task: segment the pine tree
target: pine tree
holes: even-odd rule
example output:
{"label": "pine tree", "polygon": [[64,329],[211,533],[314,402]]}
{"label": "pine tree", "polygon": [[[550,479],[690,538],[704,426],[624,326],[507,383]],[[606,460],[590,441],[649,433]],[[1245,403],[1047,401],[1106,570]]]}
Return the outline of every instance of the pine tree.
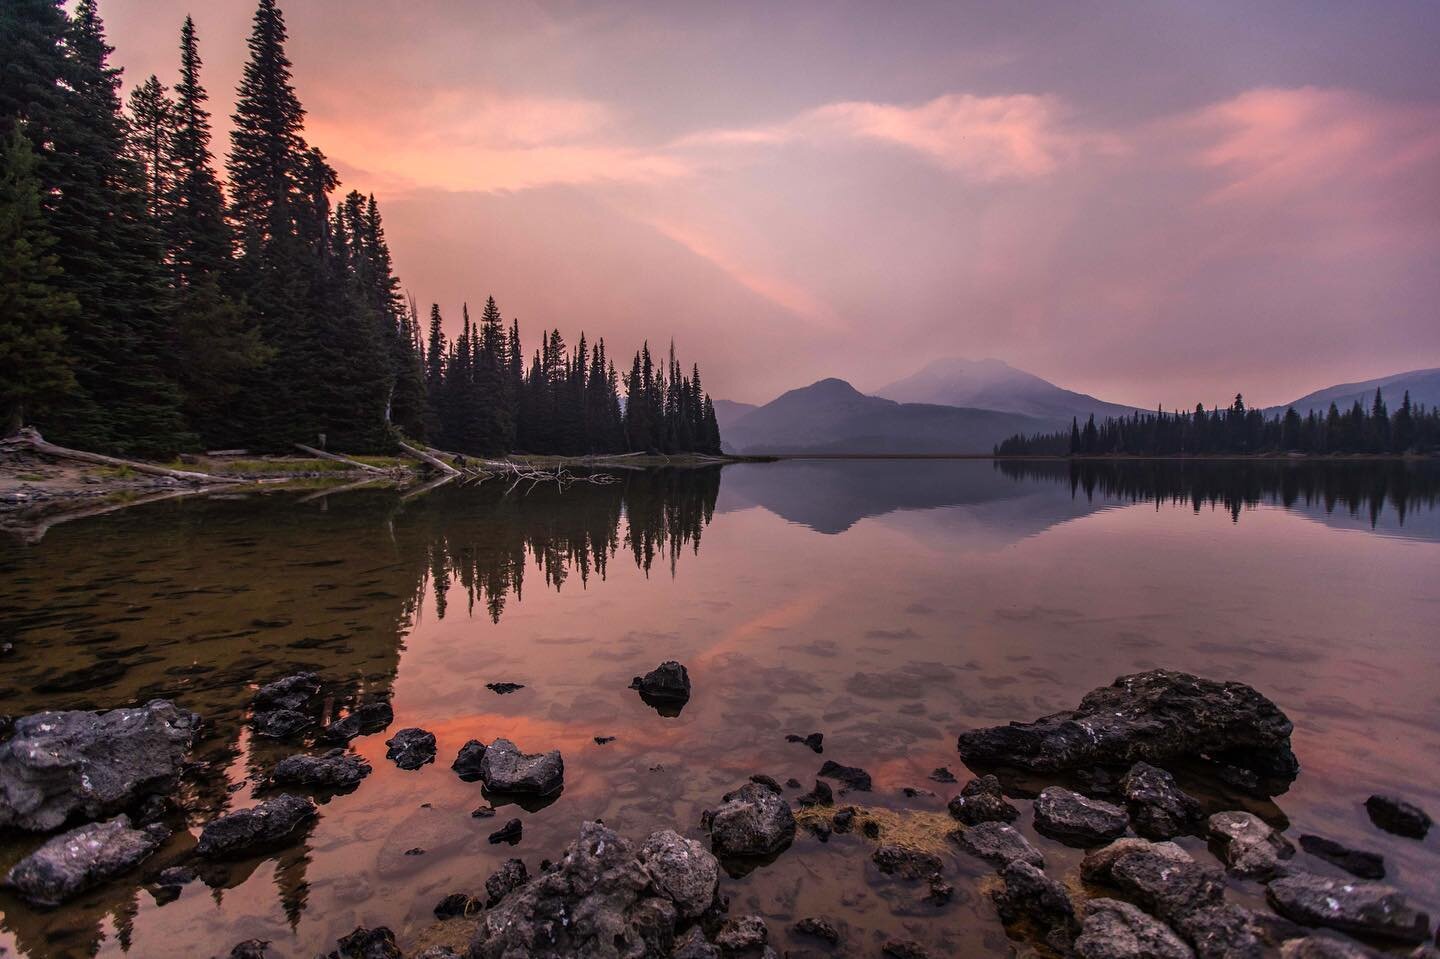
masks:
{"label": "pine tree", "polygon": [[170,218],[171,201],[179,179],[178,165],[174,152],[174,144],[178,129],[176,105],[154,74],[132,91],[128,103],[128,118],[126,144],[127,155],[137,169],[146,210],[159,227]]}
{"label": "pine tree", "polygon": [[233,237],[226,219],[222,191],[212,165],[210,116],[206,106],[208,95],[200,81],[199,72],[202,65],[193,21],[188,15],[182,28],[180,81],[175,86],[175,129],[173,147],[176,178],[170,203],[171,217],[165,226],[169,255],[179,283],[186,286],[206,277],[214,278],[217,284],[232,265]]}
{"label": "pine tree", "polygon": [[75,386],[66,356],[62,327],[79,311],[76,299],[57,282],[62,275],[52,251],[55,241],[45,227],[36,172],[38,162],[28,141],[17,126],[0,142],[0,435],[9,435],[25,423],[27,415],[39,413]]}

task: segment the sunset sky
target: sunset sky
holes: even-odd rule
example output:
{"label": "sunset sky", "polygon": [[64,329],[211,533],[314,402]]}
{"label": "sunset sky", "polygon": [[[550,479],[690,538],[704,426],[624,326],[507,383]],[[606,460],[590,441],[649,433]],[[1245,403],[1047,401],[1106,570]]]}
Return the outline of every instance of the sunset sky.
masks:
{"label": "sunset sky", "polygon": [[[1440,363],[1440,3],[1033,3],[484,3],[465,0],[282,0],[309,141],[325,151],[350,187],[378,195],[402,282],[424,307],[436,300],[456,327],[463,299],[476,311],[490,293],[533,343],[542,326],[603,337],[621,351],[675,337],[682,356],[699,360],[713,396],[757,402],[830,374],[871,391],[939,356],[998,357],[1063,385],[1141,407],[1223,402],[1238,389],[1255,403],[1280,403],[1317,387]],[[127,87],[153,72],[173,84],[182,17],[195,16],[222,156],[254,4],[244,0],[100,0]]]}

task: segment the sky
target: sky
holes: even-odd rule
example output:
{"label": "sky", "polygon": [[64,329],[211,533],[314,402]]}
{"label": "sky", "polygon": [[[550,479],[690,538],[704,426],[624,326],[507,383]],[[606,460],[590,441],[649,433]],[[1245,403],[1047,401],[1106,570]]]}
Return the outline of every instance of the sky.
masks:
{"label": "sky", "polygon": [[[941,356],[996,357],[1067,387],[1140,407],[1223,403],[1240,390],[1253,405],[1281,403],[1320,387],[1440,364],[1440,11],[1436,2],[1089,2],[1085,3],[611,2],[601,3],[447,0],[282,0],[308,140],[327,154],[349,188],[377,195],[402,284],[423,306],[438,302],[453,333],[464,301],[476,312],[490,294],[532,344],[542,328],[599,336],[621,357],[645,339],[698,362],[712,396],[759,403],[828,375],[873,391]],[[254,4],[244,0],[101,0],[100,7],[128,86],[153,73],[173,84],[182,17],[195,16],[222,159]]]}

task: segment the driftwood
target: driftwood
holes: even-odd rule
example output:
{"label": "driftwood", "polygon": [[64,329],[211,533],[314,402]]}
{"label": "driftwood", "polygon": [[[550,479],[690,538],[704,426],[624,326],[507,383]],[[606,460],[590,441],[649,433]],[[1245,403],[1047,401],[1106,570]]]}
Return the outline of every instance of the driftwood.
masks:
{"label": "driftwood", "polygon": [[[207,494],[209,490],[196,488],[186,489],[172,489],[117,502],[109,501],[81,505],[71,508],[61,505],[32,519],[21,518],[0,520],[0,532],[8,533],[28,545],[37,545],[52,527],[69,522],[103,515],[139,506],[175,499]],[[50,504],[42,504],[38,508],[43,510]]]}
{"label": "driftwood", "polygon": [[498,477],[512,479],[511,485],[506,490],[507,494],[524,482],[529,482],[531,490],[540,483],[555,483],[562,489],[574,483],[581,482],[597,485],[607,485],[617,481],[615,476],[606,473],[572,474],[563,465],[551,470],[543,469],[506,460],[485,459],[465,456],[447,451],[426,447],[424,451],[440,462],[439,457],[448,456],[454,459],[464,459],[464,469],[451,468],[471,481],[481,482]]}
{"label": "driftwood", "polygon": [[345,456],[325,451],[295,442],[294,446],[302,451],[319,458],[342,463],[365,472],[387,475],[389,471]]}
{"label": "driftwood", "polygon": [[368,477],[346,484],[326,487],[310,493],[298,499],[297,503],[306,503],[318,500],[323,500],[329,496],[348,492],[364,488],[372,487],[385,482],[385,478],[379,477]]}
{"label": "driftwood", "polygon": [[402,450],[411,456],[445,473],[460,476],[462,472],[429,452],[418,449],[400,441],[398,444]]}
{"label": "driftwood", "polygon": [[3,445],[10,448],[22,448],[58,459],[64,459],[116,468],[127,468],[137,472],[196,483],[211,483],[232,484],[244,481],[234,478],[216,476],[204,473],[171,469],[154,464],[64,448],[45,441],[37,430],[26,426],[13,436],[5,438]]}

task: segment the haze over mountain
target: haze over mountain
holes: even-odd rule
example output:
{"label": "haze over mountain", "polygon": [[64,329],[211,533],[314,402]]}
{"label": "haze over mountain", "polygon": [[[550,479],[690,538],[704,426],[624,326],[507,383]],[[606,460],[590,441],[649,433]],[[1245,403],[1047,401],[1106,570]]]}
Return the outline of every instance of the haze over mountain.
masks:
{"label": "haze over mountain", "polygon": [[726,446],[738,452],[881,453],[989,453],[996,443],[1018,432],[1033,433],[1053,428],[1053,421],[1014,413],[930,404],[901,403],[860,393],[844,380],[831,378],[788,392],[721,429]]}
{"label": "haze over mountain", "polygon": [[1312,392],[1288,404],[1273,408],[1267,412],[1281,412],[1292,405],[1302,417],[1313,409],[1320,414],[1326,413],[1332,401],[1343,411],[1347,410],[1358,400],[1364,408],[1369,409],[1377,389],[1381,390],[1387,405],[1392,411],[1399,405],[1405,392],[1409,391],[1412,403],[1433,408],[1440,405],[1440,367],[1412,371],[1360,382],[1339,384]]}
{"label": "haze over mountain", "polygon": [[1100,400],[1092,396],[1064,389],[1031,373],[1017,369],[998,359],[990,358],[975,360],[957,357],[935,359],[912,375],[882,387],[875,395],[903,403],[923,403],[1011,412],[1068,423],[1073,417],[1083,421],[1092,414],[1100,421],[1108,416],[1129,415],[1133,408]]}
{"label": "haze over mountain", "polygon": [[717,422],[720,428],[722,436],[726,435],[731,426],[745,416],[759,408],[756,404],[720,399],[713,401]]}

